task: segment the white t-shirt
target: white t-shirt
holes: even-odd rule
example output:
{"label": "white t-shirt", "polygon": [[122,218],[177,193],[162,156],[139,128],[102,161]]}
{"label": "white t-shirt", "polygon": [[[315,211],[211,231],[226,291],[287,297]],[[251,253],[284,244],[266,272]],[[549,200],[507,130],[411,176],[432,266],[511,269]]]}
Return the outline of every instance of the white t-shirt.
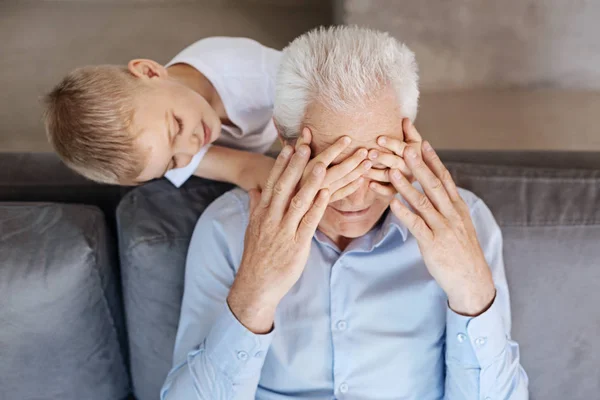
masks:
{"label": "white t-shirt", "polygon": [[[264,46],[253,40],[246,38],[222,37],[212,37],[197,41],[180,52],[166,66],[181,63],[187,64],[197,69],[213,84],[221,99],[229,119],[235,126],[222,125],[221,135],[214,144],[260,153],[268,151],[278,134],[272,121],[276,76],[282,52]],[[179,188],[194,173],[209,147],[205,145],[187,166],[168,171],[164,176]]]}

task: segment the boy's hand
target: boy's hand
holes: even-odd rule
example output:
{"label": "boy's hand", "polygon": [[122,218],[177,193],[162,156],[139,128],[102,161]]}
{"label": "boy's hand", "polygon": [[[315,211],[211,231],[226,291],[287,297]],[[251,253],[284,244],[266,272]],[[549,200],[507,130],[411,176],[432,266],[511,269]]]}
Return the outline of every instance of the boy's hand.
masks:
{"label": "boy's hand", "polygon": [[[339,164],[334,166],[328,167],[322,188],[327,188],[331,194],[330,202],[334,202],[350,195],[356,191],[362,185],[364,177],[371,168],[373,163],[366,159],[368,152],[364,147],[355,151],[355,153]],[[351,142],[349,137],[345,136],[340,138],[334,143],[312,159],[311,159],[306,168],[301,183],[303,184],[308,178],[313,167],[318,163],[322,163],[328,166],[348,147]],[[312,138],[311,130],[305,126],[295,145],[296,150],[305,145],[310,145]]]}

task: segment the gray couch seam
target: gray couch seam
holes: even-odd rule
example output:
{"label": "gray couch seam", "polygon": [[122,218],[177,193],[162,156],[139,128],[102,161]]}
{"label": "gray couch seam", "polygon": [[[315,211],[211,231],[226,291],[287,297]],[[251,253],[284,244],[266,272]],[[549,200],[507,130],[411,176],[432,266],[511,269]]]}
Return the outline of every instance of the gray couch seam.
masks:
{"label": "gray couch seam", "polygon": [[103,218],[104,216],[100,210],[96,209],[96,214],[93,220],[93,232],[95,232],[96,246],[94,246],[94,273],[98,282],[99,281],[102,300],[104,306],[104,310],[108,317],[114,339],[118,345],[118,352],[120,364],[122,369],[121,373],[124,373],[127,377],[127,391],[131,394],[132,389],[127,366],[125,363],[124,356],[119,341],[119,337],[114,319],[108,304],[107,294],[102,284],[102,278],[98,270],[99,262],[99,258],[98,254],[99,248],[99,244],[102,239],[99,235],[100,235],[97,228],[99,215]]}
{"label": "gray couch seam", "polygon": [[580,178],[551,177],[515,176],[489,175],[473,175],[465,173],[458,172],[457,177],[467,177],[473,179],[481,180],[485,179],[494,180],[502,180],[507,181],[514,180],[512,181],[518,180],[530,182],[538,182],[565,183],[578,182],[583,183],[596,182],[600,182],[600,177]]}
{"label": "gray couch seam", "polygon": [[191,234],[189,237],[183,236],[170,236],[166,235],[160,236],[161,235],[149,236],[151,237],[142,238],[128,245],[126,249],[127,255],[135,248],[140,245],[148,243],[154,243],[166,240],[176,240],[174,241],[191,240]]}
{"label": "gray couch seam", "polygon": [[535,228],[550,227],[554,227],[558,228],[563,227],[577,227],[575,226],[585,227],[600,226],[600,221],[593,220],[591,221],[571,220],[567,221],[554,221],[556,220],[549,221],[541,221],[520,223],[516,222],[512,223],[498,223],[502,227],[530,227]]}

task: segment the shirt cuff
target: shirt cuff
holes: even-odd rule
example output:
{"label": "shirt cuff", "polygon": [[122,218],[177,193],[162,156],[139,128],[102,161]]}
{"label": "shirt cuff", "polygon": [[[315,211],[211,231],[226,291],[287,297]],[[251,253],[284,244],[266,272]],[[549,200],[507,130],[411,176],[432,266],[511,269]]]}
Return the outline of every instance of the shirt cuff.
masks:
{"label": "shirt cuff", "polygon": [[273,338],[274,330],[267,334],[259,335],[250,331],[238,321],[231,311],[227,303],[225,303],[223,312],[214,325],[203,343],[206,354],[216,366],[234,381],[260,374],[268,350]]}
{"label": "shirt cuff", "polygon": [[200,163],[203,158],[211,145],[208,145],[201,148],[199,152],[193,156],[189,163],[185,166],[181,168],[172,169],[166,172],[164,176],[175,186],[178,188],[184,183],[194,174]]}
{"label": "shirt cuff", "polygon": [[508,339],[499,310],[499,302],[496,298],[490,308],[482,314],[476,317],[470,317],[457,314],[448,306],[446,330],[446,358],[467,366],[483,368],[489,366],[498,355],[505,349]]}

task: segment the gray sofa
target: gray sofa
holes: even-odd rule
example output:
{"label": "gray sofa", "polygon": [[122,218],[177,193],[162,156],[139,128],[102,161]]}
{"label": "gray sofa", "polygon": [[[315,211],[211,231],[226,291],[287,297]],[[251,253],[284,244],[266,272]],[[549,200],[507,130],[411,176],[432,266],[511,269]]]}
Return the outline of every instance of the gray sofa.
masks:
{"label": "gray sofa", "polygon": [[[195,222],[208,204],[232,186],[194,178],[179,190],[160,180],[132,190],[92,184],[70,173],[52,154],[0,154],[0,400],[62,399],[111,400],[129,399],[156,400],[170,365],[182,294],[186,251]],[[497,153],[441,152],[459,185],[476,193],[489,205],[504,232],[506,272],[511,291],[513,318],[513,337],[521,344],[522,363],[530,377],[531,399],[556,400],[598,399],[600,395],[600,306],[600,153]]]}

